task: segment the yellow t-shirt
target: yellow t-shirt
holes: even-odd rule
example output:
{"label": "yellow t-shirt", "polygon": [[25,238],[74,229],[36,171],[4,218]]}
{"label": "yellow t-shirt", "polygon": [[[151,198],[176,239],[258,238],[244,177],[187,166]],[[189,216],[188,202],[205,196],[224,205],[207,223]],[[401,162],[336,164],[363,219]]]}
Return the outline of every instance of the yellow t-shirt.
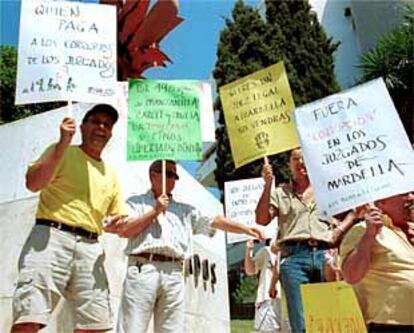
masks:
{"label": "yellow t-shirt", "polygon": [[[402,325],[414,325],[414,248],[408,241],[404,233],[399,229],[394,227],[391,229],[384,226],[379,233],[371,250],[371,261],[369,269],[363,279],[353,286],[359,301],[364,318],[367,323]],[[352,228],[345,236],[340,247],[340,253],[343,258],[353,250],[359,243],[366,230],[366,223],[359,223]]]}
{"label": "yellow t-shirt", "polygon": [[[51,181],[40,193],[40,198],[36,215],[36,218],[43,218],[61,222],[73,226],[77,226],[89,231],[101,234],[103,230],[103,220],[106,215],[126,214],[126,210],[115,171],[102,161],[98,161],[90,157],[78,146],[69,146],[65,151],[57,166]],[[42,156],[55,147],[52,144]]]}

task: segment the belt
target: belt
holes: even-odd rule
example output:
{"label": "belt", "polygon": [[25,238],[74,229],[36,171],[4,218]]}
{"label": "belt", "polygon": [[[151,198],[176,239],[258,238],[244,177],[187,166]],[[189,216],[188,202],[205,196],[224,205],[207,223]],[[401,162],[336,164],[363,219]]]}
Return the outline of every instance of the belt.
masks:
{"label": "belt", "polygon": [[385,332],[392,332],[399,333],[397,332],[404,333],[410,333],[414,332],[414,325],[407,325],[387,324],[382,324],[370,323],[369,325],[368,323],[369,332],[378,332],[376,333]]}
{"label": "belt", "polygon": [[183,261],[183,259],[165,255],[152,253],[146,252],[142,252],[144,253],[134,254],[130,255],[135,257],[142,258],[143,258],[149,261],[162,262],[173,262],[182,263]]}
{"label": "belt", "polygon": [[60,230],[70,232],[77,235],[90,239],[95,240],[97,240],[98,236],[98,234],[93,232],[88,231],[82,228],[68,225],[66,224],[51,220],[45,219],[36,219],[36,225],[40,225],[52,227]]}
{"label": "belt", "polygon": [[311,239],[306,239],[302,240],[290,240],[284,241],[281,245],[283,246],[281,247],[288,246],[293,246],[304,245],[308,246],[312,248],[322,248],[326,249],[332,247],[332,245],[324,241],[317,240]]}

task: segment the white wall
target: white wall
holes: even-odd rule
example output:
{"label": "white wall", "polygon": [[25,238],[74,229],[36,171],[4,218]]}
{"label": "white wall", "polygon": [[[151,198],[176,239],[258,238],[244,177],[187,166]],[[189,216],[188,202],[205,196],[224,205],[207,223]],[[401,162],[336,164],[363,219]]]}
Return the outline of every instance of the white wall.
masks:
{"label": "white wall", "polygon": [[413,0],[373,0],[369,1],[359,0],[351,0],[352,10],[359,36],[359,38],[362,52],[367,52],[370,48],[375,47],[378,41],[382,36],[390,31],[402,22],[403,18],[403,6],[409,3],[413,4]]}
{"label": "white wall", "polygon": [[[328,36],[341,43],[334,55],[335,67],[335,71],[338,82],[342,88],[348,88],[356,83],[361,75],[361,71],[357,66],[360,60],[360,56],[371,48],[376,46],[379,39],[385,34],[402,22],[403,10],[403,6],[413,0],[309,0]],[[350,8],[351,16],[345,17],[345,8]]]}
{"label": "white wall", "polygon": [[[17,262],[21,249],[34,222],[34,215],[38,197],[24,188],[24,175],[28,163],[35,158],[51,143],[58,139],[59,132],[58,125],[67,112],[65,107],[18,121],[0,126],[1,159],[0,164],[0,233],[2,237],[0,244],[0,332],[8,332],[11,324],[11,302],[17,276]],[[229,332],[229,312],[226,255],[224,233],[218,231],[212,239],[202,236],[194,236],[193,253],[199,254],[202,259],[208,258],[210,262],[216,262],[218,283],[212,287],[210,281],[205,285],[200,277],[197,285],[193,275],[186,277],[186,332]],[[113,136],[105,152],[104,159],[117,169],[125,197],[135,193],[144,193],[148,188],[148,162],[126,162],[126,113],[120,113],[120,119],[114,128]],[[101,240],[105,247],[107,260],[105,264],[108,272],[113,304],[116,314],[122,288],[122,284],[126,268],[126,259],[122,252],[126,242],[114,235],[104,235]],[[179,166],[178,171],[180,178],[174,191],[177,198],[198,207],[207,215],[222,214],[222,205],[189,174]],[[67,333],[72,329],[71,317],[65,303],[58,305],[50,325],[41,332]],[[88,104],[79,104],[74,106],[74,114],[79,124]],[[74,139],[75,144],[80,141],[79,130]]]}
{"label": "white wall", "polygon": [[320,22],[328,36],[333,38],[333,41],[341,43],[334,55],[335,69],[336,78],[338,82],[343,89],[348,88],[355,84],[356,80],[360,78],[361,72],[356,66],[359,62],[359,58],[361,53],[360,49],[358,36],[352,17],[344,17],[345,8],[351,7],[351,0],[311,0],[309,1],[317,15]]}

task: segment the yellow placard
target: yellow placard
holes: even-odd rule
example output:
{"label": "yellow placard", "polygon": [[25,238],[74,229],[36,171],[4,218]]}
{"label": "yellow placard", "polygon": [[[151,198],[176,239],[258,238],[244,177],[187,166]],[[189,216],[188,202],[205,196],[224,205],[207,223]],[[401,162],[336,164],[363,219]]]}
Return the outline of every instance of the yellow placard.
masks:
{"label": "yellow placard", "polygon": [[309,284],[301,285],[304,314],[307,333],[345,333],[349,332],[358,333],[366,333],[367,331],[358,302],[352,287],[344,282],[336,282]]}
{"label": "yellow placard", "polygon": [[262,157],[285,151],[300,146],[293,120],[294,103],[283,62],[275,64],[224,86],[220,87],[219,91],[222,104],[233,157],[236,168]]}

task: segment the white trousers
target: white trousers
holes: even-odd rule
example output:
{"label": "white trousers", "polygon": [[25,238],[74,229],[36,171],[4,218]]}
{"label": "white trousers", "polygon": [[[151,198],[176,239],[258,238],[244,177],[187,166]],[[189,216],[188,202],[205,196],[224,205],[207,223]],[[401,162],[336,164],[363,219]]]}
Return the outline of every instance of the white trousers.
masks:
{"label": "white trousers", "polygon": [[276,305],[274,300],[266,300],[256,305],[255,314],[255,330],[261,333],[273,333],[280,330],[281,318],[280,313],[281,315],[280,309],[275,309],[275,305],[276,306],[281,304]]}
{"label": "white trousers", "polygon": [[124,283],[117,326],[117,333],[146,333],[152,314],[154,315],[154,333],[171,333],[184,332],[184,284],[181,264],[177,262],[150,262],[144,259],[130,257],[128,265],[127,274]]}

